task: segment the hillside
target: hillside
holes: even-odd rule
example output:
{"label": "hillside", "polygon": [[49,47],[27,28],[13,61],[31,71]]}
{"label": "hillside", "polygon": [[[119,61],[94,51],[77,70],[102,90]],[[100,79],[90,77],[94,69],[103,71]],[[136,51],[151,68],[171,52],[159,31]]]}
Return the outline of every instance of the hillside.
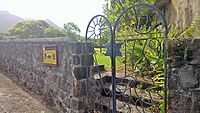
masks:
{"label": "hillside", "polygon": [[55,23],[48,19],[43,20],[45,21],[49,24],[58,29],[63,29],[61,27],[55,24]]}
{"label": "hillside", "polygon": [[[11,14],[7,11],[1,11],[0,9],[0,33],[7,33],[9,28],[16,24],[18,22],[25,21],[28,19],[24,19],[18,16]],[[56,28],[61,29],[61,27],[60,27],[50,20],[49,19],[45,19],[46,22]]]}
{"label": "hillside", "polygon": [[22,18],[11,14],[7,11],[0,11],[0,33],[4,33],[8,32],[8,29],[12,26],[18,22],[23,21],[25,20],[23,19]]}

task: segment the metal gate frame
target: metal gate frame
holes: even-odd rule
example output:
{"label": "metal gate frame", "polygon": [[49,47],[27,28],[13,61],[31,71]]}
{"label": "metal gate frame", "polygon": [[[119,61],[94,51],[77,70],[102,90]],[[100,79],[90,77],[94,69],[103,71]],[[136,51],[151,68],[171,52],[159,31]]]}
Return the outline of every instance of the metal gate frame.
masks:
{"label": "metal gate frame", "polygon": [[[94,35],[98,38],[100,39],[101,37],[101,31],[97,34],[90,34],[90,37],[89,34],[89,28],[91,27],[90,24],[94,22],[95,18],[101,17],[102,18],[107,22],[108,28],[110,31],[110,35],[111,39],[109,44],[107,48],[108,49],[106,54],[108,55],[106,56],[110,56],[111,60],[112,80],[112,113],[116,113],[116,56],[119,56],[119,50],[116,50],[117,47],[119,49],[120,44],[117,44],[116,41],[116,35],[117,27],[120,22],[120,20],[123,16],[125,14],[130,10],[139,7],[147,7],[154,11],[158,13],[161,18],[162,22],[162,25],[164,29],[164,38],[163,45],[164,63],[164,113],[167,113],[167,41],[168,29],[166,20],[164,16],[160,10],[154,6],[149,4],[143,3],[141,4],[136,4],[122,11],[122,12],[118,17],[113,26],[111,24],[108,19],[108,18],[103,15],[97,15],[95,16],[90,20],[86,30],[86,36],[85,34],[86,40],[86,54],[87,52],[87,44],[90,43],[89,39]],[[86,65],[87,67],[88,58],[87,53],[86,56]],[[95,33],[95,29],[94,27],[94,31]],[[87,73],[90,71],[88,70],[86,71],[88,71]],[[133,16],[135,16],[134,14]],[[147,19],[146,21],[148,21]]]}

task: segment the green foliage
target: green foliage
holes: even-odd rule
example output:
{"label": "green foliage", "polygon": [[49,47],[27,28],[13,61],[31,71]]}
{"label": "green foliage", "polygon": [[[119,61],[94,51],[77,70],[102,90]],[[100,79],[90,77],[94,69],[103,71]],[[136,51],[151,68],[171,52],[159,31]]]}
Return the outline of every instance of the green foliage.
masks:
{"label": "green foliage", "polygon": [[81,32],[78,26],[72,22],[68,22],[67,24],[64,24],[64,27],[67,33],[72,34],[70,33],[75,34],[76,34]]}
{"label": "green foliage", "polygon": [[0,40],[6,39],[5,38],[3,34],[0,34]]}
{"label": "green foliage", "polygon": [[[144,12],[137,12],[133,9],[130,10],[120,19],[119,24],[115,33],[116,37],[116,42],[123,42],[122,48],[121,51],[123,55],[122,57],[117,57],[117,61],[121,63],[117,64],[117,68],[124,68],[124,67],[126,63],[126,70],[122,69],[120,70],[127,73],[140,78],[147,76],[152,80],[152,86],[146,89],[141,89],[144,90],[153,92],[157,96],[164,93],[163,92],[163,91],[158,92],[159,94],[154,90],[156,90],[163,87],[164,85],[163,66],[164,68],[164,58],[163,49],[164,29],[155,27],[151,32],[147,33],[144,32],[147,32],[155,23],[157,24],[158,20],[153,16],[156,14],[151,11],[153,10],[149,10],[145,12],[145,8],[141,8]],[[148,3],[152,4],[156,1],[154,0],[123,0],[115,1],[113,0],[110,7],[104,7],[104,12],[105,14],[108,18],[112,25],[116,22],[116,20],[123,10],[135,4],[140,3]],[[151,108],[157,112],[164,109],[164,105],[161,101],[158,105],[152,106],[153,108]],[[146,15],[150,15],[150,18],[146,19]],[[194,30],[190,27],[190,31]],[[136,18],[135,17],[136,13],[138,17]],[[137,87],[138,91],[141,88]],[[148,39],[146,40],[141,40],[142,39]],[[138,33],[138,31],[143,33]],[[140,19],[137,20],[137,18],[140,18]],[[148,19],[148,23],[146,23],[147,21]],[[143,25],[145,25],[144,29]],[[140,39],[140,40],[136,40],[136,39]],[[125,56],[126,54],[126,58],[125,60]],[[165,95],[161,95],[162,97]],[[136,24],[139,23],[139,25]]]}
{"label": "green foliage", "polygon": [[[161,38],[154,41],[148,40],[143,40],[135,41],[134,43],[130,41],[130,42],[126,41],[126,59],[127,59],[126,63],[133,68],[131,70],[142,72],[141,73],[141,74],[145,72],[145,70],[143,70],[144,72],[141,71],[142,67],[147,66],[148,66],[147,63],[153,64],[157,63],[156,67],[155,65],[151,65],[153,69],[158,68],[159,66],[163,67],[163,55],[161,51],[163,47],[161,46],[163,41],[163,38]],[[145,15],[152,15],[155,14],[149,10],[146,12],[144,11],[144,15],[142,12],[137,12],[133,9],[130,10],[130,11],[126,13],[120,21],[119,25],[118,25],[116,33],[115,33],[117,40],[120,40],[125,41],[131,39],[137,39],[148,38],[152,39],[153,38],[160,37],[164,37],[162,33],[159,33],[164,31],[157,29],[154,30],[150,33],[139,35],[133,26],[136,26],[136,28],[139,28],[141,32],[145,32],[149,30],[154,23],[152,23],[158,20],[152,16],[152,18],[147,18],[150,19],[147,24],[146,21]],[[135,4],[140,3],[148,3],[152,4],[156,1],[154,0],[130,0],[116,1],[112,0],[114,1],[110,1],[111,5],[110,7],[106,6],[104,8],[104,14],[108,17],[109,21],[113,24],[117,21],[116,20],[123,10]],[[140,26],[136,25],[138,20],[132,15],[136,15],[136,14],[139,16],[136,18],[140,18]],[[119,58],[123,63],[125,59],[124,57],[125,55],[123,52],[123,57]],[[125,51],[125,44],[124,44],[121,51]],[[145,8],[141,8],[140,10],[146,10],[145,9]],[[143,28],[142,29],[143,25],[147,26]],[[130,35],[135,34],[134,37]],[[133,58],[133,54],[134,52],[134,56]],[[160,48],[160,50],[157,49]],[[139,14],[136,13],[141,13]]]}
{"label": "green foliage", "polygon": [[67,24],[64,24],[64,28],[66,31],[66,33],[68,37],[69,38],[73,41],[82,41],[83,40],[80,35],[81,30],[80,29],[77,25],[72,22],[68,22]]}
{"label": "green foliage", "polygon": [[0,40],[5,40],[13,38],[11,37],[13,36],[8,35],[10,34],[4,33],[0,33]]}
{"label": "green foliage", "polygon": [[62,36],[64,35],[63,31],[61,31],[53,27],[46,22],[42,20],[30,20],[32,21],[27,21],[19,22],[11,28],[9,29],[9,33],[16,38],[23,38],[21,39],[27,38],[31,38],[48,37],[57,37]]}
{"label": "green foliage", "polygon": [[0,35],[0,40],[4,40],[6,38],[4,36]]}
{"label": "green foliage", "polygon": [[156,1],[154,0],[111,0],[109,1],[111,5],[109,6],[111,7],[106,6],[106,4],[103,8],[104,10],[104,14],[108,17],[109,21],[113,24],[118,16],[119,16],[122,11],[127,8],[135,4],[142,3],[148,3],[152,4]]}
{"label": "green foliage", "polygon": [[65,31],[61,29],[57,29],[52,26],[45,28],[44,31],[44,37],[56,37],[60,36],[64,37],[66,33],[65,32]]}
{"label": "green foliage", "polygon": [[174,25],[170,25],[169,28],[170,32],[169,30],[169,35],[168,37],[173,39],[182,38],[194,38],[198,36],[200,36],[200,25],[199,27],[200,21],[200,17],[198,17],[198,18],[193,21],[192,21],[191,25],[189,25],[183,29],[177,29]]}

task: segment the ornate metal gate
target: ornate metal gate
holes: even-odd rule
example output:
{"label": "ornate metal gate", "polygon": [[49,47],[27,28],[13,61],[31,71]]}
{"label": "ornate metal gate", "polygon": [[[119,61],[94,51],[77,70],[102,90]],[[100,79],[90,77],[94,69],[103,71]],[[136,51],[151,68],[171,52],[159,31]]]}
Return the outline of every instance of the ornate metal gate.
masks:
{"label": "ornate metal gate", "polygon": [[[167,56],[166,44],[168,31],[166,21],[162,13],[155,7],[151,5],[147,4],[136,4],[122,11],[122,12],[116,20],[113,26],[105,16],[101,15],[97,15],[92,18],[89,23],[86,32],[86,65],[90,60],[87,56],[87,43],[90,43],[94,45],[94,67],[92,70],[94,76],[88,75],[87,92],[87,97],[86,102],[88,106],[88,113],[126,113],[163,112],[167,113],[167,66],[166,62]],[[110,69],[106,69],[109,71],[100,71],[101,66],[99,61],[103,61],[106,65],[110,65]],[[95,82],[91,82],[91,80],[95,80]],[[110,61],[107,57],[106,56],[110,57]],[[106,64],[110,62],[110,64]]]}

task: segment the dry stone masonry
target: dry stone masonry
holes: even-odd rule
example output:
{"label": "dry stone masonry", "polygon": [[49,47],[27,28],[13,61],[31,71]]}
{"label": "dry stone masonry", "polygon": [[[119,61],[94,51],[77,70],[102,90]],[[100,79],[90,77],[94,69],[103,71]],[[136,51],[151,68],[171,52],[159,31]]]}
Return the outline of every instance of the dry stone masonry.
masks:
{"label": "dry stone masonry", "polygon": [[[0,70],[4,72],[10,78],[14,81],[21,84],[31,91],[37,94],[42,95],[43,99],[43,103],[52,109],[56,113],[87,113],[88,104],[93,109],[91,102],[90,103],[91,98],[96,98],[95,93],[99,92],[98,85],[97,85],[92,72],[93,68],[93,46],[88,44],[88,52],[89,62],[87,68],[86,66],[85,57],[86,59],[85,50],[85,44],[77,43],[69,43],[66,39],[60,38],[54,39],[34,39],[20,40],[0,41]],[[169,86],[169,113],[200,113],[200,45],[200,39],[181,39],[179,40],[173,40],[169,41],[169,49],[168,70],[169,80],[168,78]],[[45,65],[43,62],[43,50],[42,48],[46,45],[57,45],[58,65],[56,66]],[[87,75],[91,75],[87,78]],[[89,99],[87,95],[89,95]]]}
{"label": "dry stone masonry", "polygon": [[170,2],[166,7],[165,5],[165,10],[164,12],[168,22],[168,24],[172,25],[171,24],[177,25],[176,26],[176,28],[181,29],[183,29],[188,26],[192,23],[192,21],[199,19],[200,14],[200,10],[199,6],[200,4],[200,0],[158,0],[161,1],[170,1]]}
{"label": "dry stone masonry", "polygon": [[179,40],[171,40],[169,43],[169,57],[168,61],[169,65],[169,112],[172,113],[199,113],[200,111],[200,39],[181,39]]}
{"label": "dry stone masonry", "polygon": [[[0,70],[4,72],[13,80],[21,84],[31,91],[43,96],[43,102],[49,107],[57,113],[63,113],[61,112],[70,113],[81,113],[85,112],[86,106],[85,101],[87,92],[86,91],[86,78],[87,73],[86,72],[90,73],[91,68],[93,64],[93,47],[90,45],[86,45],[89,47],[88,52],[90,60],[89,67],[85,67],[85,44],[77,43],[69,43],[66,39],[60,38],[55,39],[36,39],[20,40],[0,41]],[[58,64],[57,66],[51,66],[43,64],[43,53],[42,49],[44,45],[51,45],[53,44],[57,46]]]}

